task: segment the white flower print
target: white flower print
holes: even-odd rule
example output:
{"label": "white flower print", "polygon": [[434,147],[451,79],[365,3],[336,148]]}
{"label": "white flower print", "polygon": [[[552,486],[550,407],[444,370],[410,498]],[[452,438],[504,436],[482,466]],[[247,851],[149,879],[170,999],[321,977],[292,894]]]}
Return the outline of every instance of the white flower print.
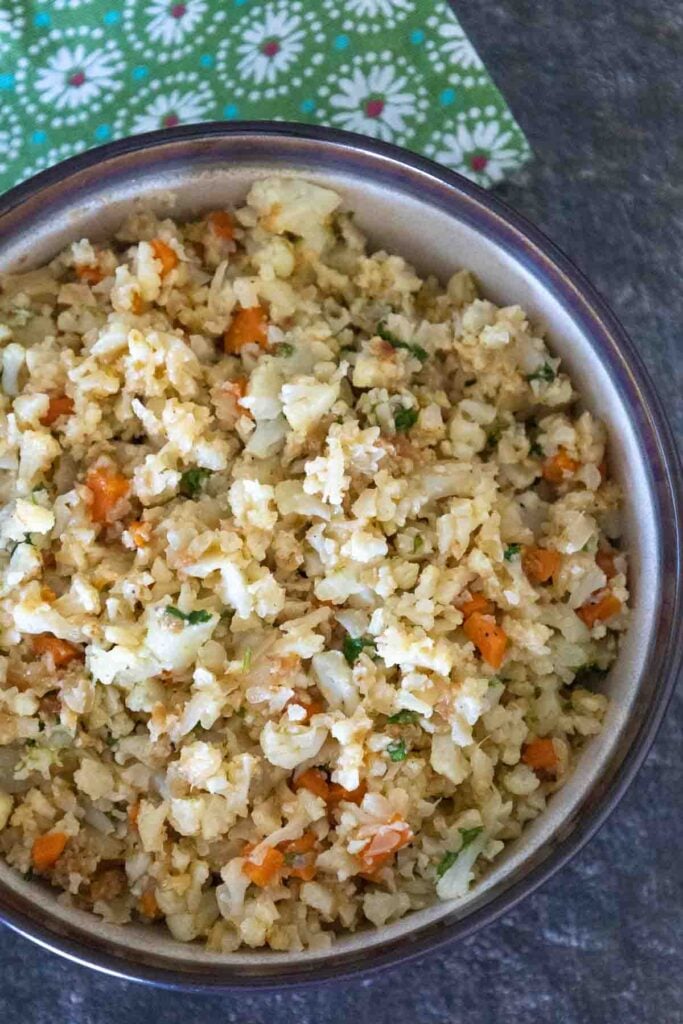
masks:
{"label": "white flower print", "polygon": [[209,8],[206,0],[183,0],[179,2],[172,0],[151,0],[146,9],[146,14],[149,18],[147,28],[150,38],[160,41],[164,45],[172,45],[180,43],[190,34],[195,32]]}
{"label": "white flower print", "polygon": [[428,147],[427,152],[440,162],[450,166],[481,185],[489,186],[501,180],[507,170],[516,166],[519,160],[519,154],[513,145],[513,132],[503,128],[498,121],[476,123],[472,128],[461,123],[451,132],[447,132],[442,135],[439,142]]}
{"label": "white flower print", "polygon": [[338,126],[387,141],[406,131],[410,120],[420,113],[423,106],[422,93],[410,88],[408,74],[401,68],[380,64],[371,67],[367,72],[357,65],[352,68],[348,77],[340,77],[328,101],[330,109],[329,120]]}
{"label": "white flower print", "polygon": [[209,89],[201,87],[195,88],[173,88],[169,92],[155,96],[142,111],[133,117],[129,131],[134,134],[164,128],[169,128],[181,124],[193,123],[204,119],[213,98]]}
{"label": "white flower print", "polygon": [[370,28],[369,21],[378,21],[385,27],[392,27],[415,9],[415,0],[347,0],[341,5],[338,0],[323,0],[324,6],[333,16],[337,17],[341,14],[347,17],[342,27],[346,29],[354,29],[362,33],[366,32]]}
{"label": "white flower print", "polygon": [[0,123],[0,173],[4,173],[19,154],[23,133],[16,115],[13,111],[8,110]]}
{"label": "white flower print", "polygon": [[63,44],[48,58],[45,65],[38,68],[34,85],[40,99],[45,104],[53,104],[58,111],[69,111],[86,107],[105,93],[118,87],[119,59],[111,50],[105,47],[89,50],[79,42],[73,49]]}
{"label": "white flower print", "polygon": [[439,24],[439,35],[443,41],[440,47],[440,51],[449,58],[451,63],[460,65],[463,69],[483,68],[483,64],[474,48],[458,23],[454,18],[448,18]]}
{"label": "white flower print", "polygon": [[24,17],[23,13],[20,8],[12,11],[0,6],[0,55],[2,55],[11,48],[12,43],[18,42],[22,36]]}
{"label": "white flower print", "polygon": [[409,0],[346,0],[344,7],[344,13],[351,12],[362,17],[389,17],[397,11],[407,11],[411,9],[413,5]]}
{"label": "white flower print", "polygon": [[44,5],[52,5],[55,10],[71,10],[86,6],[93,2],[93,0],[39,0],[40,3]]}
{"label": "white flower print", "polygon": [[242,41],[236,48],[238,56],[238,68],[241,75],[250,79],[257,85],[272,84],[282,73],[287,71],[302,52],[305,35],[299,15],[288,10],[286,6],[279,7],[269,6],[264,9],[264,16],[262,21],[245,29],[242,36]]}

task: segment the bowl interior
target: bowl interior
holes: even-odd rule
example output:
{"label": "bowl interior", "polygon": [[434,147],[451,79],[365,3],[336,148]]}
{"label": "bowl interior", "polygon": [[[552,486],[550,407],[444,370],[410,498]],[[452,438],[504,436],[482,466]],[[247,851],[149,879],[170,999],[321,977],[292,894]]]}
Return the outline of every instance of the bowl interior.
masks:
{"label": "bowl interior", "polygon": [[609,461],[626,495],[625,526],[633,601],[633,623],[605,687],[612,699],[602,734],[590,741],[572,777],[518,842],[511,844],[474,891],[458,904],[439,904],[378,931],[366,931],[340,939],[330,952],[208,954],[198,945],[179,945],[161,930],[132,925],[124,930],[58,904],[54,893],[16,878],[5,866],[0,867],[0,879],[17,900],[30,895],[33,910],[51,930],[82,934],[88,944],[182,970],[210,972],[220,963],[248,976],[263,971],[280,972],[330,959],[354,961],[378,946],[409,945],[427,928],[471,915],[525,877],[555,851],[604,791],[637,730],[639,711],[649,706],[652,694],[641,677],[654,642],[662,569],[656,493],[647,446],[648,425],[639,405],[637,386],[615,352],[607,351],[592,322],[590,309],[571,283],[554,276],[534,244],[474,194],[445,186],[424,169],[405,169],[395,158],[300,140],[217,138],[198,144],[160,144],[153,151],[123,153],[99,167],[77,171],[67,186],[48,183],[39,199],[30,196],[20,210],[6,214],[0,249],[0,271],[38,266],[71,240],[85,236],[105,238],[138,201],[178,218],[243,200],[253,179],[276,172],[302,176],[338,190],[374,246],[404,255],[423,274],[434,273],[443,281],[460,266],[473,270],[487,296],[501,304],[519,303],[548,334],[553,352],[561,356],[587,406],[608,423],[610,435]]}

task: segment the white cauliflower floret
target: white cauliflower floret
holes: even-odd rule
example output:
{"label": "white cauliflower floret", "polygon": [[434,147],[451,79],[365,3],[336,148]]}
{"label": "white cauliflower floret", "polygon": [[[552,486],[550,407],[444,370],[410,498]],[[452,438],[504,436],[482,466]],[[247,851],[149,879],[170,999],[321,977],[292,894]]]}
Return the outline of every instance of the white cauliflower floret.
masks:
{"label": "white cauliflower floret", "polygon": [[55,519],[53,512],[33,502],[22,499],[18,499],[12,504],[5,506],[0,514],[0,539],[11,541],[23,541],[26,535],[32,533],[43,534],[47,533],[54,527]]}
{"label": "white cauliflower floret", "polygon": [[452,737],[446,733],[433,734],[430,758],[430,763],[434,771],[446,777],[455,785],[459,785],[469,775],[469,764],[463,752],[453,741]]}
{"label": "white cauliflower floret", "polygon": [[404,669],[426,668],[445,676],[449,674],[453,664],[453,657],[450,649],[445,641],[436,641],[417,630],[410,630],[396,626],[389,626],[376,637],[376,649],[388,668],[397,665]]}
{"label": "white cauliflower floret", "polygon": [[166,611],[167,605],[154,607],[148,606],[144,616],[146,627],[145,646],[163,670],[180,671],[189,667],[196,661],[200,647],[209,640],[219,621],[218,616],[210,613],[209,620],[195,623],[180,620]]}
{"label": "white cauliflower floret", "polygon": [[249,191],[246,203],[257,212],[260,222],[267,230],[279,235],[290,232],[301,237],[313,250],[320,252],[331,237],[329,223],[331,215],[340,204],[341,199],[335,192],[296,178],[269,177],[256,182]]}
{"label": "white cauliflower floret", "polygon": [[17,491],[25,494],[32,490],[35,485],[49,470],[56,458],[60,455],[61,449],[56,439],[46,432],[29,430],[21,433]]}
{"label": "white cauliflower floret", "polygon": [[300,376],[284,384],[281,390],[281,398],[284,414],[293,431],[307,433],[332,407],[339,396],[340,385],[339,380],[324,384],[313,377]]}
{"label": "white cauliflower floret", "polygon": [[182,748],[178,765],[178,772],[192,787],[210,789],[210,784],[215,776],[220,772],[223,760],[221,752],[215,745],[201,741],[197,741]]}
{"label": "white cauliflower floret", "polygon": [[276,492],[272,486],[260,483],[256,480],[243,478],[233,481],[229,491],[229,499],[232,512],[237,525],[244,529],[251,528],[266,530],[272,530],[277,520],[277,514],[273,506]]}
{"label": "white cauliflower floret", "polygon": [[111,768],[101,762],[86,756],[81,762],[80,766],[74,774],[74,780],[78,788],[93,800],[97,800],[103,797],[111,797],[115,789],[114,777]]}
{"label": "white cauliflower floret", "polygon": [[314,655],[312,659],[312,666],[320,690],[330,707],[334,709],[342,709],[349,715],[353,714],[360,701],[360,697],[357,685],[354,680],[353,673],[342,652],[338,651],[325,651]]}
{"label": "white cauliflower floret", "polygon": [[270,763],[285,769],[292,770],[303,762],[315,757],[321,748],[327,736],[327,728],[315,725],[305,726],[285,720],[278,725],[271,722],[266,723],[260,735],[260,744],[265,756]]}

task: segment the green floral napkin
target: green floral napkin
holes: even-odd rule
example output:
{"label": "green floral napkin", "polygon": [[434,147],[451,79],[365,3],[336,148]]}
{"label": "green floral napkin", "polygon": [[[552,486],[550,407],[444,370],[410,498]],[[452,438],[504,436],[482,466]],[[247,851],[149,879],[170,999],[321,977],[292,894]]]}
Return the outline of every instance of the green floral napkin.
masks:
{"label": "green floral napkin", "polygon": [[320,123],[359,132],[420,151],[488,187],[529,158],[527,142],[445,0],[93,0],[0,0],[0,191],[64,158],[114,138],[178,124],[209,120],[278,119]]}

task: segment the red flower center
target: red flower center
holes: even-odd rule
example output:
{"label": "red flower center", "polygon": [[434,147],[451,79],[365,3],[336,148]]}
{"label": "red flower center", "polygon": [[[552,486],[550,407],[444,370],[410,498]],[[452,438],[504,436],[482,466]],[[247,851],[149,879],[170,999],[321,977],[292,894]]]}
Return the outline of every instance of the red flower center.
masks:
{"label": "red flower center", "polygon": [[261,51],[266,57],[271,58],[275,56],[281,49],[280,43],[276,39],[272,39],[265,42],[262,46]]}
{"label": "red flower center", "polygon": [[177,114],[171,112],[165,116],[162,120],[162,126],[170,128],[175,126],[179,124],[180,120]]}
{"label": "red flower center", "polygon": [[68,84],[75,87],[80,87],[85,83],[86,79],[85,73],[82,71],[77,71],[71,75],[68,79]]}
{"label": "red flower center", "polygon": [[170,10],[170,13],[173,18],[180,19],[185,15],[187,9],[185,4],[181,3],[177,3],[172,6]]}
{"label": "red flower center", "polygon": [[480,152],[472,154],[469,161],[472,170],[478,173],[482,172],[487,166],[489,159],[486,154]]}
{"label": "red flower center", "polygon": [[371,118],[378,118],[383,112],[385,105],[385,101],[379,97],[375,97],[367,100],[365,104],[365,115]]}

